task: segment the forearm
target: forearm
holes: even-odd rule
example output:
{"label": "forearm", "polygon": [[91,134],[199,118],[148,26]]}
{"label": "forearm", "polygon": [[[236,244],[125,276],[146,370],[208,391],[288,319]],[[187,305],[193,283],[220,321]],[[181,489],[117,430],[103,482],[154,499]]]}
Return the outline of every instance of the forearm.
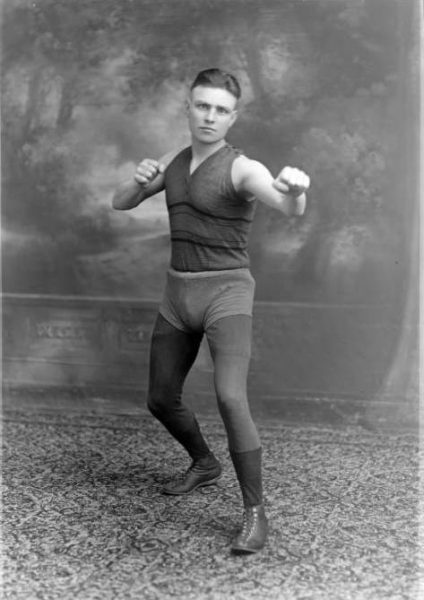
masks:
{"label": "forearm", "polygon": [[117,210],[129,210],[139,205],[145,198],[145,190],[133,178],[125,182],[118,187],[112,199],[112,207]]}
{"label": "forearm", "polygon": [[306,194],[303,193],[296,197],[291,194],[278,192],[278,191],[274,189],[272,190],[268,190],[268,193],[258,194],[256,197],[265,204],[281,212],[288,217],[301,216],[304,214],[306,207]]}
{"label": "forearm", "polygon": [[262,164],[257,161],[251,160],[241,156],[233,164],[232,177],[235,188],[247,197],[254,197],[265,204],[281,212],[289,217],[303,215],[306,207],[306,196],[305,191],[309,186],[309,177],[297,169],[286,166],[275,180],[270,171]]}

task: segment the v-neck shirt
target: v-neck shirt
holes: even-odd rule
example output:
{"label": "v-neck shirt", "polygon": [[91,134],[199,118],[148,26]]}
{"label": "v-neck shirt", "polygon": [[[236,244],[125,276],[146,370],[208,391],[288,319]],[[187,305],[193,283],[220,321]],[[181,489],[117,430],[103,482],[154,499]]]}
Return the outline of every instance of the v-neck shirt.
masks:
{"label": "v-neck shirt", "polygon": [[249,267],[249,260],[247,244],[255,209],[256,202],[248,201],[235,190],[231,177],[232,163],[242,153],[227,143],[205,159],[190,173],[192,154],[191,147],[184,148],[171,162],[165,172],[165,188],[171,235],[171,267],[178,271],[200,272],[244,268]]}

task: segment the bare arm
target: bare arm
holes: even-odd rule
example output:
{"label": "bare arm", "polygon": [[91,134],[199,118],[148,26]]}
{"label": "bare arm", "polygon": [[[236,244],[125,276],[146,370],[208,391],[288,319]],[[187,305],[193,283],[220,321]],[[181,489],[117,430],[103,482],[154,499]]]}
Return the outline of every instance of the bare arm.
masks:
{"label": "bare arm", "polygon": [[164,189],[165,179],[164,173],[166,168],[180,150],[167,153],[157,161],[153,159],[145,159],[138,164],[134,176],[130,179],[122,183],[117,189],[112,200],[112,208],[119,210],[129,210],[137,206],[146,199],[156,194]]}
{"label": "bare arm", "polygon": [[254,196],[260,201],[282,212],[288,216],[302,215],[306,207],[306,196],[305,192],[308,188],[310,181],[308,176],[300,170],[289,167],[285,167],[275,179],[267,168],[260,162],[251,160],[244,156],[241,156],[233,162],[232,178],[236,190],[247,196]]}

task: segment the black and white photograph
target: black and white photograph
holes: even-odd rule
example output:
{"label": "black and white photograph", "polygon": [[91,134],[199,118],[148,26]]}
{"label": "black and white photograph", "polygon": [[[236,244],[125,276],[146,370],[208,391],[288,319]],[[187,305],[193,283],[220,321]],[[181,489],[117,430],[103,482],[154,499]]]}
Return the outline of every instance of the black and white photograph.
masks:
{"label": "black and white photograph", "polygon": [[422,466],[420,282],[421,210],[422,4],[417,0],[5,0],[1,6],[1,296],[2,320],[1,586],[4,600],[418,600],[424,597],[424,518]]}

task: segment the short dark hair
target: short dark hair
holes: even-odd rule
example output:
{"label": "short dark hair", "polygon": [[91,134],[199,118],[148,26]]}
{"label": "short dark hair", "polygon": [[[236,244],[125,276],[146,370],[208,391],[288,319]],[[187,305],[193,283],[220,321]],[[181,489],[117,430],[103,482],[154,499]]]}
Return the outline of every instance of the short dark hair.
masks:
{"label": "short dark hair", "polygon": [[237,100],[241,98],[241,89],[238,81],[233,75],[218,68],[210,68],[199,72],[193,82],[190,88],[192,90],[198,86],[211,87],[225,89],[234,96]]}

